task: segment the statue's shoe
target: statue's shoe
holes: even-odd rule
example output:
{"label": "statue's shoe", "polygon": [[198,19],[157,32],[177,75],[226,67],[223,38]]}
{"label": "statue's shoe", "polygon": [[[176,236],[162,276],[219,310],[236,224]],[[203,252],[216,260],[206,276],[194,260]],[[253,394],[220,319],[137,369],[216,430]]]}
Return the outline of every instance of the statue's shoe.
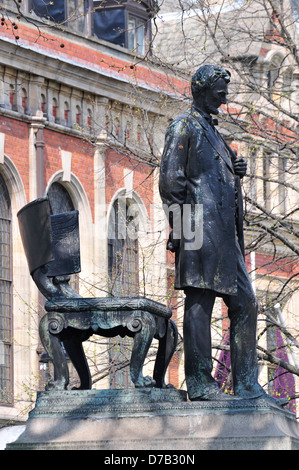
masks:
{"label": "statue's shoe", "polygon": [[224,393],[220,390],[219,389],[217,390],[213,389],[207,391],[203,394],[197,397],[195,397],[191,398],[191,401],[222,401],[224,400],[229,401],[236,400],[240,400],[241,398],[233,395],[229,395]]}
{"label": "statue's shoe", "polygon": [[286,406],[289,402],[288,398],[276,398],[264,393],[258,396],[252,396],[248,395],[244,396],[239,396],[229,395],[224,393],[220,390],[210,389],[212,390],[208,390],[203,394],[199,396],[191,398],[191,401],[223,401],[250,400],[262,399],[268,402],[277,406]]}
{"label": "statue's shoe", "polygon": [[269,395],[265,393],[261,396],[258,397],[258,399],[263,399],[272,404],[279,406],[285,406],[289,403],[289,399],[285,397],[283,398],[276,398]]}

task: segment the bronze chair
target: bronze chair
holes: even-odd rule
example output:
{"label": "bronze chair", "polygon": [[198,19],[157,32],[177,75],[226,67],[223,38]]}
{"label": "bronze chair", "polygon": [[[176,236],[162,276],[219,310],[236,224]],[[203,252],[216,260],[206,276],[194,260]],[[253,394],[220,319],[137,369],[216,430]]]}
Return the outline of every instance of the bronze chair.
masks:
{"label": "bronze chair", "polygon": [[[91,389],[92,382],[89,368],[83,348],[82,343],[94,334],[110,338],[117,336],[128,336],[134,338],[130,364],[130,375],[135,387],[166,387],[165,374],[176,347],[178,335],[176,326],[171,319],[172,311],[162,304],[143,297],[118,297],[84,298],[74,291],[69,283],[70,275],[81,271],[80,256],[79,223],[78,211],[52,215],[48,197],[42,197],[24,206],[18,213],[18,218],[21,236],[31,276],[40,291],[46,299],[45,304],[46,313],[40,321],[39,332],[43,346],[54,366],[54,379],[47,384],[46,389],[65,390],[69,383],[69,374],[65,351],[76,369],[81,382],[79,389]],[[154,338],[158,339],[158,348],[153,377],[143,376],[143,367],[146,356]]]}

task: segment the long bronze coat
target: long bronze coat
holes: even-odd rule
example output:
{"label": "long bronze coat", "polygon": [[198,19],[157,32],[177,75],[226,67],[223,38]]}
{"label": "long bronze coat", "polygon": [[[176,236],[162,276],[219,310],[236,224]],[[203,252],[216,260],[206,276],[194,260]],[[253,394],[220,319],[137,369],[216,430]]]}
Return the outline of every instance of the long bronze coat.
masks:
{"label": "long bronze coat", "polygon": [[237,266],[236,233],[242,252],[243,250],[242,205],[240,183],[239,178],[234,175],[232,160],[233,153],[228,147],[221,135],[193,107],[181,116],[175,119],[170,125],[167,130],[164,150],[161,162],[160,177],[160,193],[163,203],[169,207],[177,203],[183,212],[183,204],[188,204],[194,208],[196,204],[201,205],[203,221],[196,219],[193,210],[191,231],[195,230],[195,223],[202,224],[202,245],[196,249],[190,249],[189,239],[181,232],[179,246],[175,254],[176,273],[175,280],[175,289],[183,289],[188,286],[210,289],[221,294],[237,294]]}

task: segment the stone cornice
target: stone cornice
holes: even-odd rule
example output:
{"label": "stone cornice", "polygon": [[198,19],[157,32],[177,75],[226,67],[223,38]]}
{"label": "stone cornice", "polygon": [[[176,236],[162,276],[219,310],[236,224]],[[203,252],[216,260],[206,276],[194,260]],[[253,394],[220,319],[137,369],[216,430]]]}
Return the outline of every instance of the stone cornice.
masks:
{"label": "stone cornice", "polygon": [[[17,46],[5,38],[0,38],[1,55],[0,62],[3,66],[8,66],[32,74],[37,75],[41,74],[45,79],[58,81],[62,84],[82,90],[87,93],[103,96],[123,103],[129,105],[133,105],[134,101],[134,95],[132,95],[132,82],[121,77],[116,78],[111,74],[93,70],[92,66],[76,63],[61,57],[57,58],[52,54],[44,52],[32,50],[31,48],[26,48],[26,55],[23,48]],[[142,98],[151,112],[161,114],[162,110],[159,101],[160,92],[152,89],[143,90]]]}
{"label": "stone cornice", "polygon": [[[130,104],[135,100],[131,96],[133,90],[138,90],[146,104],[146,108],[156,114],[164,114],[165,110],[161,109],[160,94],[170,98],[181,99],[188,84],[184,79],[166,71],[160,66],[154,63],[147,57],[139,57],[126,49],[92,37],[87,37],[81,34],[73,32],[67,29],[60,30],[54,25],[46,25],[30,15],[25,15],[25,19],[16,20],[18,25],[18,40],[10,28],[4,26],[0,31],[1,63],[23,71],[36,74],[46,78],[59,81],[64,84],[81,89],[87,92],[118,100],[123,103]],[[10,12],[12,21],[15,13]]]}

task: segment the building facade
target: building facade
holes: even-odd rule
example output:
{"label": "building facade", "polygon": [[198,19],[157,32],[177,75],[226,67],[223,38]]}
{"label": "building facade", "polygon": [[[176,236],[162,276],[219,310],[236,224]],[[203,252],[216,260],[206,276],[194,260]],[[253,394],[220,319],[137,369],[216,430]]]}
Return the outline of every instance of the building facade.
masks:
{"label": "building facade", "polygon": [[[0,291],[1,315],[0,414],[2,419],[23,420],[35,397],[35,390],[43,389],[49,373],[49,365],[38,339],[38,325],[44,302],[30,278],[18,228],[17,213],[25,204],[47,194],[54,214],[78,208],[79,217],[81,256],[81,272],[71,281],[82,295],[102,297],[109,295],[145,295],[165,303],[167,294],[165,239],[167,230],[161,210],[157,186],[157,165],[169,116],[169,107],[175,94],[183,91],[186,85],[180,78],[166,76],[162,68],[145,59],[151,34],[151,19],[155,12],[153,3],[122,2],[116,10],[114,3],[101,10],[99,2],[50,2],[46,9],[45,2],[23,0],[23,2],[2,2],[1,10],[0,42],[1,46],[0,115],[0,173],[1,203],[0,233],[1,258]],[[128,371],[122,367],[118,374],[119,362],[126,365],[130,354],[130,344],[99,339],[88,342],[86,347],[96,387],[123,386],[129,383]],[[103,17],[108,23],[121,18],[122,24],[115,23],[114,37],[109,36]],[[119,224],[125,227],[126,237],[119,239],[115,235]]]}
{"label": "building facade", "polygon": [[[165,250],[168,231],[158,191],[159,160],[163,146],[166,127],[172,118],[183,112],[189,104],[189,76],[203,60],[203,55],[188,54],[183,40],[192,37],[179,35],[180,18],[171,9],[174,2],[164,2],[154,24],[151,19],[157,14],[157,4],[150,2],[98,2],[90,0],[59,0],[49,3],[39,0],[1,1],[0,45],[1,49],[0,68],[0,245],[1,249],[0,296],[1,315],[0,420],[23,420],[34,402],[36,390],[42,389],[52,369],[38,339],[38,325],[44,302],[30,277],[18,227],[17,213],[26,203],[47,194],[54,213],[79,209],[81,272],[71,281],[83,296],[144,295],[172,306],[175,321],[181,325],[183,312],[183,296],[173,290],[173,256]],[[296,204],[296,192],[288,191],[296,184],[289,178],[281,189],[276,183],[278,175],[287,174],[284,160],[278,157],[276,149],[268,160],[270,147],[259,143],[266,140],[256,132],[241,133],[245,118],[239,107],[222,110],[219,128],[234,148],[249,160],[249,176],[244,183],[246,206],[247,265],[261,304],[286,284],[293,287],[293,295],[286,297],[282,319],[296,336],[296,312],[298,301],[295,258],[285,252],[285,245],[275,245],[277,255],[273,264],[273,245],[269,231],[264,244],[255,246],[262,234],[252,222],[264,223],[259,207],[283,219]],[[130,355],[130,342],[92,337],[85,345],[93,379],[93,387],[99,388],[131,386],[127,366]],[[227,322],[220,298],[216,306],[213,326],[216,351],[215,371],[222,385],[229,387],[224,365],[229,361],[224,348],[217,350],[217,346],[225,346]],[[259,58],[253,71],[262,83],[275,83],[275,67],[267,66],[275,60],[274,48],[266,52],[265,44],[260,42]],[[178,387],[184,386],[182,337],[169,369],[169,381]],[[271,369],[260,349],[261,381],[276,394],[278,375],[276,366]],[[286,340],[274,330],[267,329],[260,342],[266,349]],[[284,359],[296,365],[296,352],[292,351]],[[263,334],[266,325],[264,316],[258,323]],[[147,367],[151,369],[154,356],[149,355]],[[71,386],[76,384],[76,373],[72,371]],[[298,384],[292,383],[292,393],[298,391]],[[120,238],[116,234],[123,229],[126,236]],[[168,7],[163,18],[163,6]],[[294,125],[289,134],[294,136]],[[207,56],[216,61],[219,57]],[[155,28],[158,23],[159,37]]]}

